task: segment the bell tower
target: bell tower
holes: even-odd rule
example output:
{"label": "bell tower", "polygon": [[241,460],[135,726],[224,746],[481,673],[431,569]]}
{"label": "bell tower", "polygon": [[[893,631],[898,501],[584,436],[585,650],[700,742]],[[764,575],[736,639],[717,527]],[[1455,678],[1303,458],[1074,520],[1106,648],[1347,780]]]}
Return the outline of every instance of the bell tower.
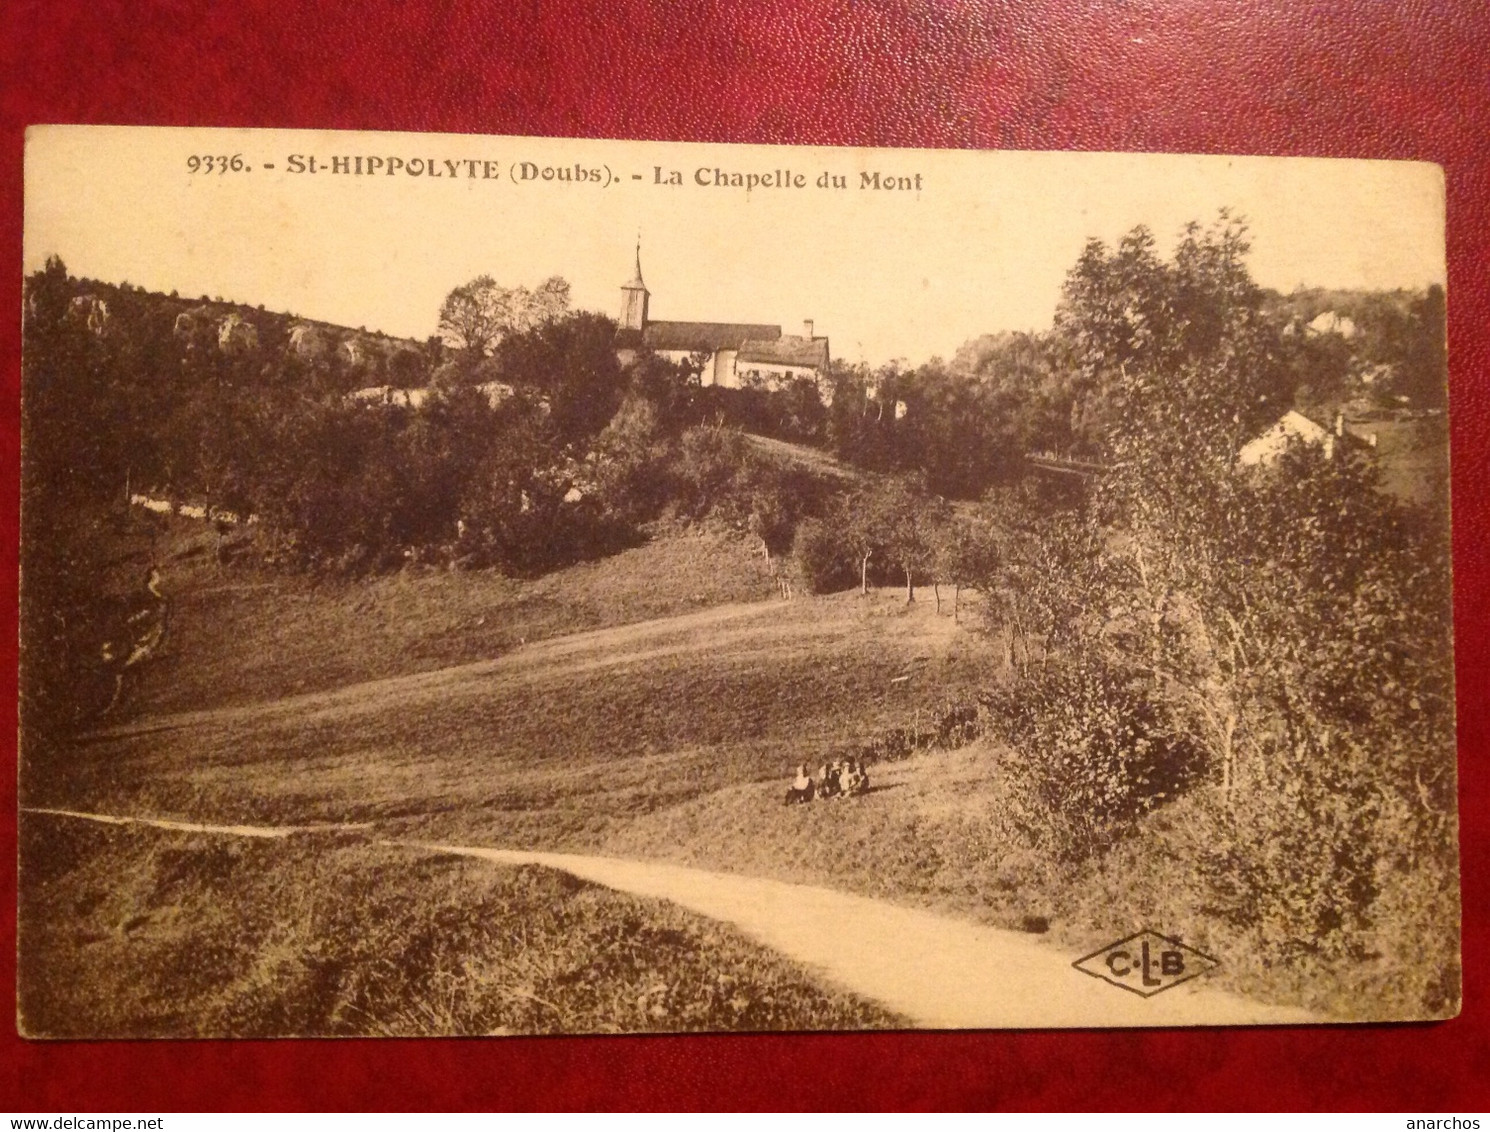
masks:
{"label": "bell tower", "polygon": [[622,286],[622,302],[619,324],[620,330],[644,331],[647,322],[649,293],[643,281],[640,263],[640,242],[638,238],[636,252],[635,273],[631,281]]}

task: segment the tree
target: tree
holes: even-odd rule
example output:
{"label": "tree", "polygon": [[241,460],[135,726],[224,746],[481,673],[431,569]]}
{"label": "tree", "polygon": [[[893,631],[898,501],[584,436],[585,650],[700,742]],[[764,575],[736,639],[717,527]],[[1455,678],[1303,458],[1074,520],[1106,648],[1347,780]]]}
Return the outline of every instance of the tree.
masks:
{"label": "tree", "polygon": [[439,314],[439,332],[450,347],[481,357],[489,354],[506,335],[532,330],[564,314],[569,308],[569,284],[559,276],[551,277],[532,290],[522,286],[510,288],[500,286],[490,275],[482,275],[451,291],[442,304]]}
{"label": "tree", "polygon": [[864,363],[851,364],[835,361],[830,371],[829,386],[832,392],[826,423],[826,435],[830,449],[842,460],[874,471],[890,471],[917,467],[904,442],[909,432],[896,418],[895,406],[903,391],[906,375],[903,364],[896,360],[871,371]]}
{"label": "tree", "polygon": [[914,579],[928,573],[932,560],[932,532],[938,512],[946,505],[927,494],[919,483],[908,477],[878,478],[851,494],[841,504],[835,526],[845,547],[852,555],[859,575],[861,594],[867,596],[870,561],[877,559],[901,573],[906,583],[907,602],[914,602]]}
{"label": "tree", "polygon": [[1081,388],[1078,409],[1097,430],[1104,455],[1114,463],[1161,442],[1219,461],[1283,410],[1288,391],[1274,324],[1264,315],[1261,291],[1251,279],[1244,262],[1249,246],[1246,225],[1224,209],[1208,228],[1192,222],[1185,228],[1171,264],[1159,259],[1151,232],[1140,226],[1125,236],[1111,253],[1098,241],[1090,241],[1065,281],[1056,327],[1071,349]]}
{"label": "tree", "polygon": [[958,621],[961,589],[965,586],[982,585],[987,586],[996,573],[1000,560],[995,529],[987,517],[952,514],[934,530],[932,573],[937,612],[940,612],[941,599],[939,585],[944,581],[954,586],[953,621]]}
{"label": "tree", "polygon": [[1261,315],[1261,295],[1245,269],[1246,227],[1224,212],[1210,228],[1187,225],[1172,263],[1162,262],[1146,229],[1134,229],[1111,254],[1098,242],[1089,243],[1066,281],[1057,322],[1081,366],[1091,397],[1101,401],[1102,449],[1111,470],[1097,485],[1088,522],[1124,530],[1121,554],[1098,535],[1070,539],[1064,582],[1087,591],[1086,607],[1128,611],[1099,629],[1103,648],[1138,642],[1126,663],[1142,663],[1174,695],[1182,696],[1208,733],[1207,742],[1224,763],[1237,726],[1233,698],[1214,680],[1203,690],[1185,667],[1191,629],[1224,654],[1233,620],[1206,621],[1203,608],[1216,600],[1225,551],[1213,536],[1237,522],[1236,454],[1241,443],[1275,410],[1279,358],[1272,326]]}
{"label": "tree", "polygon": [[855,563],[845,561],[842,534],[827,520],[809,517],[799,523],[794,534],[792,552],[798,571],[811,592],[819,594],[828,593],[852,582]]}
{"label": "tree", "polygon": [[510,333],[494,348],[489,367],[503,381],[534,396],[548,406],[550,426],[561,444],[589,442],[611,419],[621,402],[626,382],[615,353],[615,321],[591,312],[574,312],[553,317],[527,329]]}
{"label": "tree", "polygon": [[915,580],[934,576],[937,543],[940,529],[950,518],[950,510],[944,500],[925,491],[919,483],[898,477],[889,486],[883,507],[887,523],[887,556],[904,576],[907,605],[915,601]]}
{"label": "tree", "polygon": [[476,548],[476,558],[516,575],[536,574],[567,558],[572,550],[563,543],[564,500],[571,482],[556,462],[542,415],[532,403],[517,397],[497,408],[497,442],[486,451],[461,503],[461,513],[468,526],[466,540]]}
{"label": "tree", "polygon": [[1418,405],[1433,408],[1445,407],[1447,399],[1446,317],[1444,288],[1434,283],[1412,303],[1409,337],[1404,349],[1402,392]]}
{"label": "tree", "polygon": [[822,438],[826,420],[826,413],[816,381],[807,377],[795,377],[788,380],[772,394],[772,403],[776,416],[773,422],[775,434],[786,440],[798,443],[818,443]]}
{"label": "tree", "polygon": [[763,557],[769,567],[773,554],[783,553],[790,548],[796,525],[796,518],[790,497],[781,491],[777,483],[768,482],[757,485],[751,492],[747,527],[752,536],[760,541]]}
{"label": "tree", "polygon": [[[627,369],[628,395],[646,400],[654,407],[658,427],[669,436],[676,437],[687,427],[704,423],[703,389],[697,371],[690,362],[675,362],[646,350]],[[723,392],[712,386],[711,392]]]}
{"label": "tree", "polygon": [[857,491],[847,498],[841,507],[837,528],[847,547],[853,556],[859,576],[861,596],[868,596],[868,574],[870,560],[877,554],[882,554],[889,543],[889,521],[883,507],[883,496],[873,488],[865,488]]}
{"label": "tree", "polygon": [[388,384],[398,388],[414,388],[424,385],[429,373],[428,356],[423,350],[401,346],[397,348],[387,357],[387,374]]}
{"label": "tree", "polygon": [[666,439],[655,403],[633,392],[628,395],[596,441],[592,464],[601,497],[607,510],[628,522],[640,522],[652,519],[661,512],[666,496],[666,478],[664,472]]}

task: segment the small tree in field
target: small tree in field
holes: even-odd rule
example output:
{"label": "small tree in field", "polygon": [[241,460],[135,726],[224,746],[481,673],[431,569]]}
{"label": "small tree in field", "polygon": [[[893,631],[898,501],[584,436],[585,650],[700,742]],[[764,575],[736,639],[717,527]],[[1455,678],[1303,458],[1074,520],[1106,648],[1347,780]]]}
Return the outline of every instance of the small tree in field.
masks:
{"label": "small tree in field", "polygon": [[905,480],[895,480],[888,487],[883,505],[887,523],[888,541],[887,552],[890,559],[904,576],[907,605],[915,601],[915,582],[917,578],[934,577],[937,545],[940,532],[950,517],[950,510],[944,500],[919,490],[919,486]]}
{"label": "small tree in field", "polygon": [[877,480],[853,493],[841,505],[834,525],[847,553],[852,556],[859,578],[861,594],[867,595],[870,564],[873,560],[900,573],[905,578],[908,602],[914,601],[915,578],[931,575],[934,559],[935,532],[947,512],[945,502],[927,494],[915,480],[897,477]]}
{"label": "small tree in field", "polygon": [[856,492],[847,499],[842,506],[837,527],[846,548],[852,556],[859,576],[861,596],[868,596],[868,572],[871,559],[885,552],[889,542],[889,521],[884,509],[882,495],[872,488],[865,488]]}
{"label": "small tree in field", "polygon": [[941,606],[940,583],[945,582],[953,586],[953,622],[959,619],[960,594],[962,587],[984,584],[996,574],[1000,559],[995,530],[987,517],[953,514],[934,530],[933,568],[934,590],[938,614]]}

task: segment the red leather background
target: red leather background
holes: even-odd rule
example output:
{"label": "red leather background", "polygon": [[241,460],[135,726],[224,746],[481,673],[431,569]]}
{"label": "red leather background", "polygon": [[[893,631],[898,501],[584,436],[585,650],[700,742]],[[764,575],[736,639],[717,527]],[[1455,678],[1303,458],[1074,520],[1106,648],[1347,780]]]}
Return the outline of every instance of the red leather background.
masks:
{"label": "red leather background", "polygon": [[[649,0],[399,3],[342,3],[89,0],[8,0],[0,17],[0,312],[0,429],[3,670],[14,672],[15,557],[22,132],[28,122],[67,122],[349,128],[852,145],[1225,152],[1427,159],[1448,170],[1449,278],[1466,990],[1463,1016],[1439,1025],[1226,1031],[909,1034],[396,1042],[382,1041],[34,1044],[0,1033],[0,1107],[30,1110],[401,1109],[694,1107],[1400,1109],[1424,1112],[1490,1108],[1490,899],[1490,772],[1487,768],[1487,460],[1490,456],[1490,18],[1480,0],[1147,0],[985,4],[880,0],[768,0],[757,5]],[[14,1001],[14,872],[0,868],[1,902],[0,1001]],[[14,762],[9,744],[0,765],[0,796],[13,797]],[[14,811],[0,815],[6,859],[15,849]],[[14,734],[10,693],[0,697],[0,733]]]}

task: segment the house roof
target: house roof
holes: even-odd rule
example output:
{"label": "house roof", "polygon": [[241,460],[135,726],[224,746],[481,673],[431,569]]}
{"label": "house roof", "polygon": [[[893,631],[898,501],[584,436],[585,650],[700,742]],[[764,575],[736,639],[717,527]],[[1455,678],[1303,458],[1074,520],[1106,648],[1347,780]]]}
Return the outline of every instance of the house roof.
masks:
{"label": "house roof", "polygon": [[1376,445],[1371,435],[1361,435],[1357,428],[1346,423],[1342,417],[1337,416],[1335,430],[1330,429],[1295,410],[1290,410],[1268,429],[1243,446],[1238,452],[1238,462],[1243,465],[1271,464],[1295,441],[1310,445],[1322,445],[1327,456],[1333,456],[1336,441],[1349,445],[1370,448]]}
{"label": "house roof", "polygon": [[781,326],[709,322],[649,321],[645,327],[642,337],[644,345],[653,350],[673,350],[710,353],[722,349],[740,349],[745,342],[774,340],[781,337]]}
{"label": "house roof", "polygon": [[1241,448],[1238,455],[1239,462],[1244,465],[1269,464],[1279,457],[1293,439],[1308,444],[1324,444],[1330,436],[1329,430],[1295,410],[1289,410],[1273,425]]}
{"label": "house roof", "polygon": [[1315,421],[1296,410],[1288,410],[1269,431],[1298,437],[1309,442],[1317,442],[1323,439],[1330,431],[1327,427]]}
{"label": "house roof", "polygon": [[829,361],[828,339],[824,337],[807,338],[795,335],[787,335],[769,339],[752,339],[742,343],[737,356],[737,363],[751,363],[795,366],[826,369]]}

